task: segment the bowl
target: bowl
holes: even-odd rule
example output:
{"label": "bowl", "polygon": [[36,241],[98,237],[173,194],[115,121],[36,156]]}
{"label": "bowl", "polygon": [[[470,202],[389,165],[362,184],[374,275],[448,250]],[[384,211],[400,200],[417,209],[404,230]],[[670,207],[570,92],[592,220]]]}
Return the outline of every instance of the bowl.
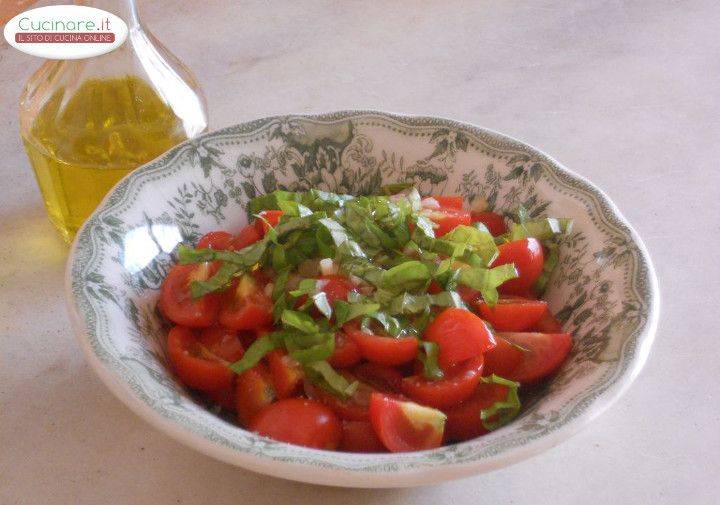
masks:
{"label": "bowl", "polygon": [[[312,116],[298,115],[266,118],[218,130],[183,143],[127,176],[112,190],[76,236],[68,261],[66,283],[69,310],[76,335],[92,367],[119,399],[161,431],[210,456],[247,469],[292,480],[347,487],[397,487],[429,484],[497,469],[550,448],[582,428],[618,398],[638,374],[649,353],[658,320],[658,288],[651,261],[639,237],[610,200],[598,188],[533,147],[496,132],[450,120],[431,117],[409,117],[373,111],[348,111]],[[237,230],[247,222],[245,206],[251,197],[278,189],[303,190],[314,188],[350,194],[375,194],[383,184],[410,180],[425,194],[462,194],[469,203],[482,202],[502,212],[523,204],[533,216],[572,217],[576,225],[562,247],[560,260],[544,297],[575,338],[571,356],[550,382],[533,396],[514,422],[481,438],[432,450],[400,454],[351,454],[310,449],[269,440],[247,431],[200,404],[174,377],[165,353],[165,335],[155,309],[159,286],[174,260],[173,252],[180,242],[196,242],[203,233],[216,229]]]}

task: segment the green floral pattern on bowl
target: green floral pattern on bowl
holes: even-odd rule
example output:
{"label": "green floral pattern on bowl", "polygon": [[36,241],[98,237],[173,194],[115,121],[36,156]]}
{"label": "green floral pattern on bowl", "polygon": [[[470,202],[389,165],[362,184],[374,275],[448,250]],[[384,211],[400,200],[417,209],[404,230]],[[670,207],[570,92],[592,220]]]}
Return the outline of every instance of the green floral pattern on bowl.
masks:
{"label": "green floral pattern on bowl", "polygon": [[[79,232],[67,265],[68,306],[80,341],[97,373],[124,402],[159,428],[191,446],[230,463],[285,478],[335,485],[376,487],[418,485],[455,478],[493,469],[532,455],[566,438],[615,400],[641,369],[653,339],[658,313],[657,285],[651,263],[639,238],[603,193],[538,150],[498,133],[448,120],[357,111],[313,116],[273,117],[226,128],[181,144],[120,182]],[[560,262],[551,279],[545,298],[575,339],[571,358],[543,390],[528,399],[520,416],[512,424],[479,439],[424,452],[392,455],[362,455],[312,450],[271,441],[247,432],[201,405],[175,381],[164,352],[165,334],[154,308],[158,291],[179,242],[194,242],[211,229],[236,230],[248,221],[244,206],[251,197],[277,189],[304,190],[312,188],[355,194],[375,194],[383,184],[410,180],[425,194],[462,194],[471,204],[480,200],[501,213],[523,204],[533,216],[553,215],[574,218],[574,230],[562,247]]]}

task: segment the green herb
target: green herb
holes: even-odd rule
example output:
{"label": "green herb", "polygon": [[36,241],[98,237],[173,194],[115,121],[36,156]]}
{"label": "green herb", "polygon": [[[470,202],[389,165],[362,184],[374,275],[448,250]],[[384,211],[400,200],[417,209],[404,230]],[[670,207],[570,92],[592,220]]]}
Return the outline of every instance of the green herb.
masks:
{"label": "green herb", "polygon": [[441,380],[444,376],[443,372],[438,364],[439,347],[435,342],[421,341],[420,344],[420,349],[418,353],[418,359],[423,363],[423,374],[427,379],[434,380]]}
{"label": "green herb", "polygon": [[399,264],[382,273],[381,286],[385,289],[394,292],[410,291],[424,286],[430,278],[430,272],[427,266],[420,261],[410,260]]}
{"label": "green herb", "polygon": [[480,292],[485,302],[491,306],[497,303],[498,297],[497,287],[509,280],[519,276],[513,264],[505,264],[490,269],[479,267],[462,269],[460,272],[458,282],[474,289]]}
{"label": "green herb", "polygon": [[480,418],[483,426],[489,430],[495,430],[507,424],[515,418],[519,412],[521,405],[518,394],[519,383],[492,374],[491,376],[482,378],[483,382],[489,384],[497,384],[507,387],[507,394],[505,399],[501,401],[497,401],[491,406],[480,411]]}
{"label": "green herb", "polygon": [[342,326],[347,322],[362,316],[377,312],[380,308],[380,304],[376,303],[350,303],[340,300],[335,302],[334,306],[337,326]]}
{"label": "green herb", "polygon": [[296,329],[301,332],[306,333],[318,333],[320,330],[318,325],[312,317],[305,313],[291,310],[284,310],[281,315],[281,320],[284,326]]}
{"label": "green herb", "polygon": [[264,335],[255,340],[248,348],[245,352],[242,358],[229,366],[232,371],[238,374],[242,373],[258,364],[264,356],[281,345],[282,341],[282,332],[277,332]]}
{"label": "green herb", "polygon": [[341,397],[346,398],[353,395],[357,389],[358,385],[357,381],[351,383],[341,375],[335,371],[327,361],[319,361],[305,365],[305,368],[308,378],[317,385]]}

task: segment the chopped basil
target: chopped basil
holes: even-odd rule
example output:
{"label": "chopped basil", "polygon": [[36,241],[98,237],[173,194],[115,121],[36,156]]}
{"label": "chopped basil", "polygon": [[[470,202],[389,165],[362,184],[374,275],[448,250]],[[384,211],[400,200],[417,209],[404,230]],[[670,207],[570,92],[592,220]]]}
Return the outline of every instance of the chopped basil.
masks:
{"label": "chopped basil", "polygon": [[489,430],[495,430],[507,424],[517,416],[521,407],[521,403],[518,394],[519,383],[492,374],[491,376],[482,378],[483,383],[497,384],[507,387],[507,394],[505,399],[501,401],[497,401],[491,406],[480,411],[480,419],[484,427]]}

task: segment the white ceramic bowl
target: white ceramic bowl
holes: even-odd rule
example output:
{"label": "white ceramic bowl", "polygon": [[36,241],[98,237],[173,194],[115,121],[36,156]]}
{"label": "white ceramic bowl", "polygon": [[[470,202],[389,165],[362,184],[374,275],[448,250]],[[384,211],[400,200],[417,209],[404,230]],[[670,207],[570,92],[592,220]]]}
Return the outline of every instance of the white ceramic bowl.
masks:
{"label": "white ceramic bowl", "polygon": [[[352,111],[313,116],[271,117],[223,129],[183,143],[121,180],[79,232],[67,264],[67,297],[73,325],[86,356],[98,375],[121,400],[156,427],[180,441],[220,460],[262,473],[295,480],[339,486],[386,487],[424,485],[496,469],[543,451],[572,435],[616,400],[640,371],[649,352],[658,319],[658,288],[651,262],[641,240],[609,199],[597,188],[536,149],[501,134],[449,120],[424,117],[404,117],[380,112]],[[357,194],[377,192],[381,184],[412,180],[425,194],[462,194],[471,202],[483,197],[494,209],[509,210],[521,203],[534,214],[574,218],[574,230],[561,253],[561,259],[545,297],[576,338],[572,354],[555,378],[512,424],[478,439],[419,453],[362,455],[315,450],[272,441],[248,432],[203,407],[175,380],[164,351],[165,337],[154,309],[159,286],[173,259],[173,250],[180,241],[195,242],[203,233],[215,229],[236,230],[246,222],[245,204],[251,196],[279,188],[298,190],[316,188]]]}

